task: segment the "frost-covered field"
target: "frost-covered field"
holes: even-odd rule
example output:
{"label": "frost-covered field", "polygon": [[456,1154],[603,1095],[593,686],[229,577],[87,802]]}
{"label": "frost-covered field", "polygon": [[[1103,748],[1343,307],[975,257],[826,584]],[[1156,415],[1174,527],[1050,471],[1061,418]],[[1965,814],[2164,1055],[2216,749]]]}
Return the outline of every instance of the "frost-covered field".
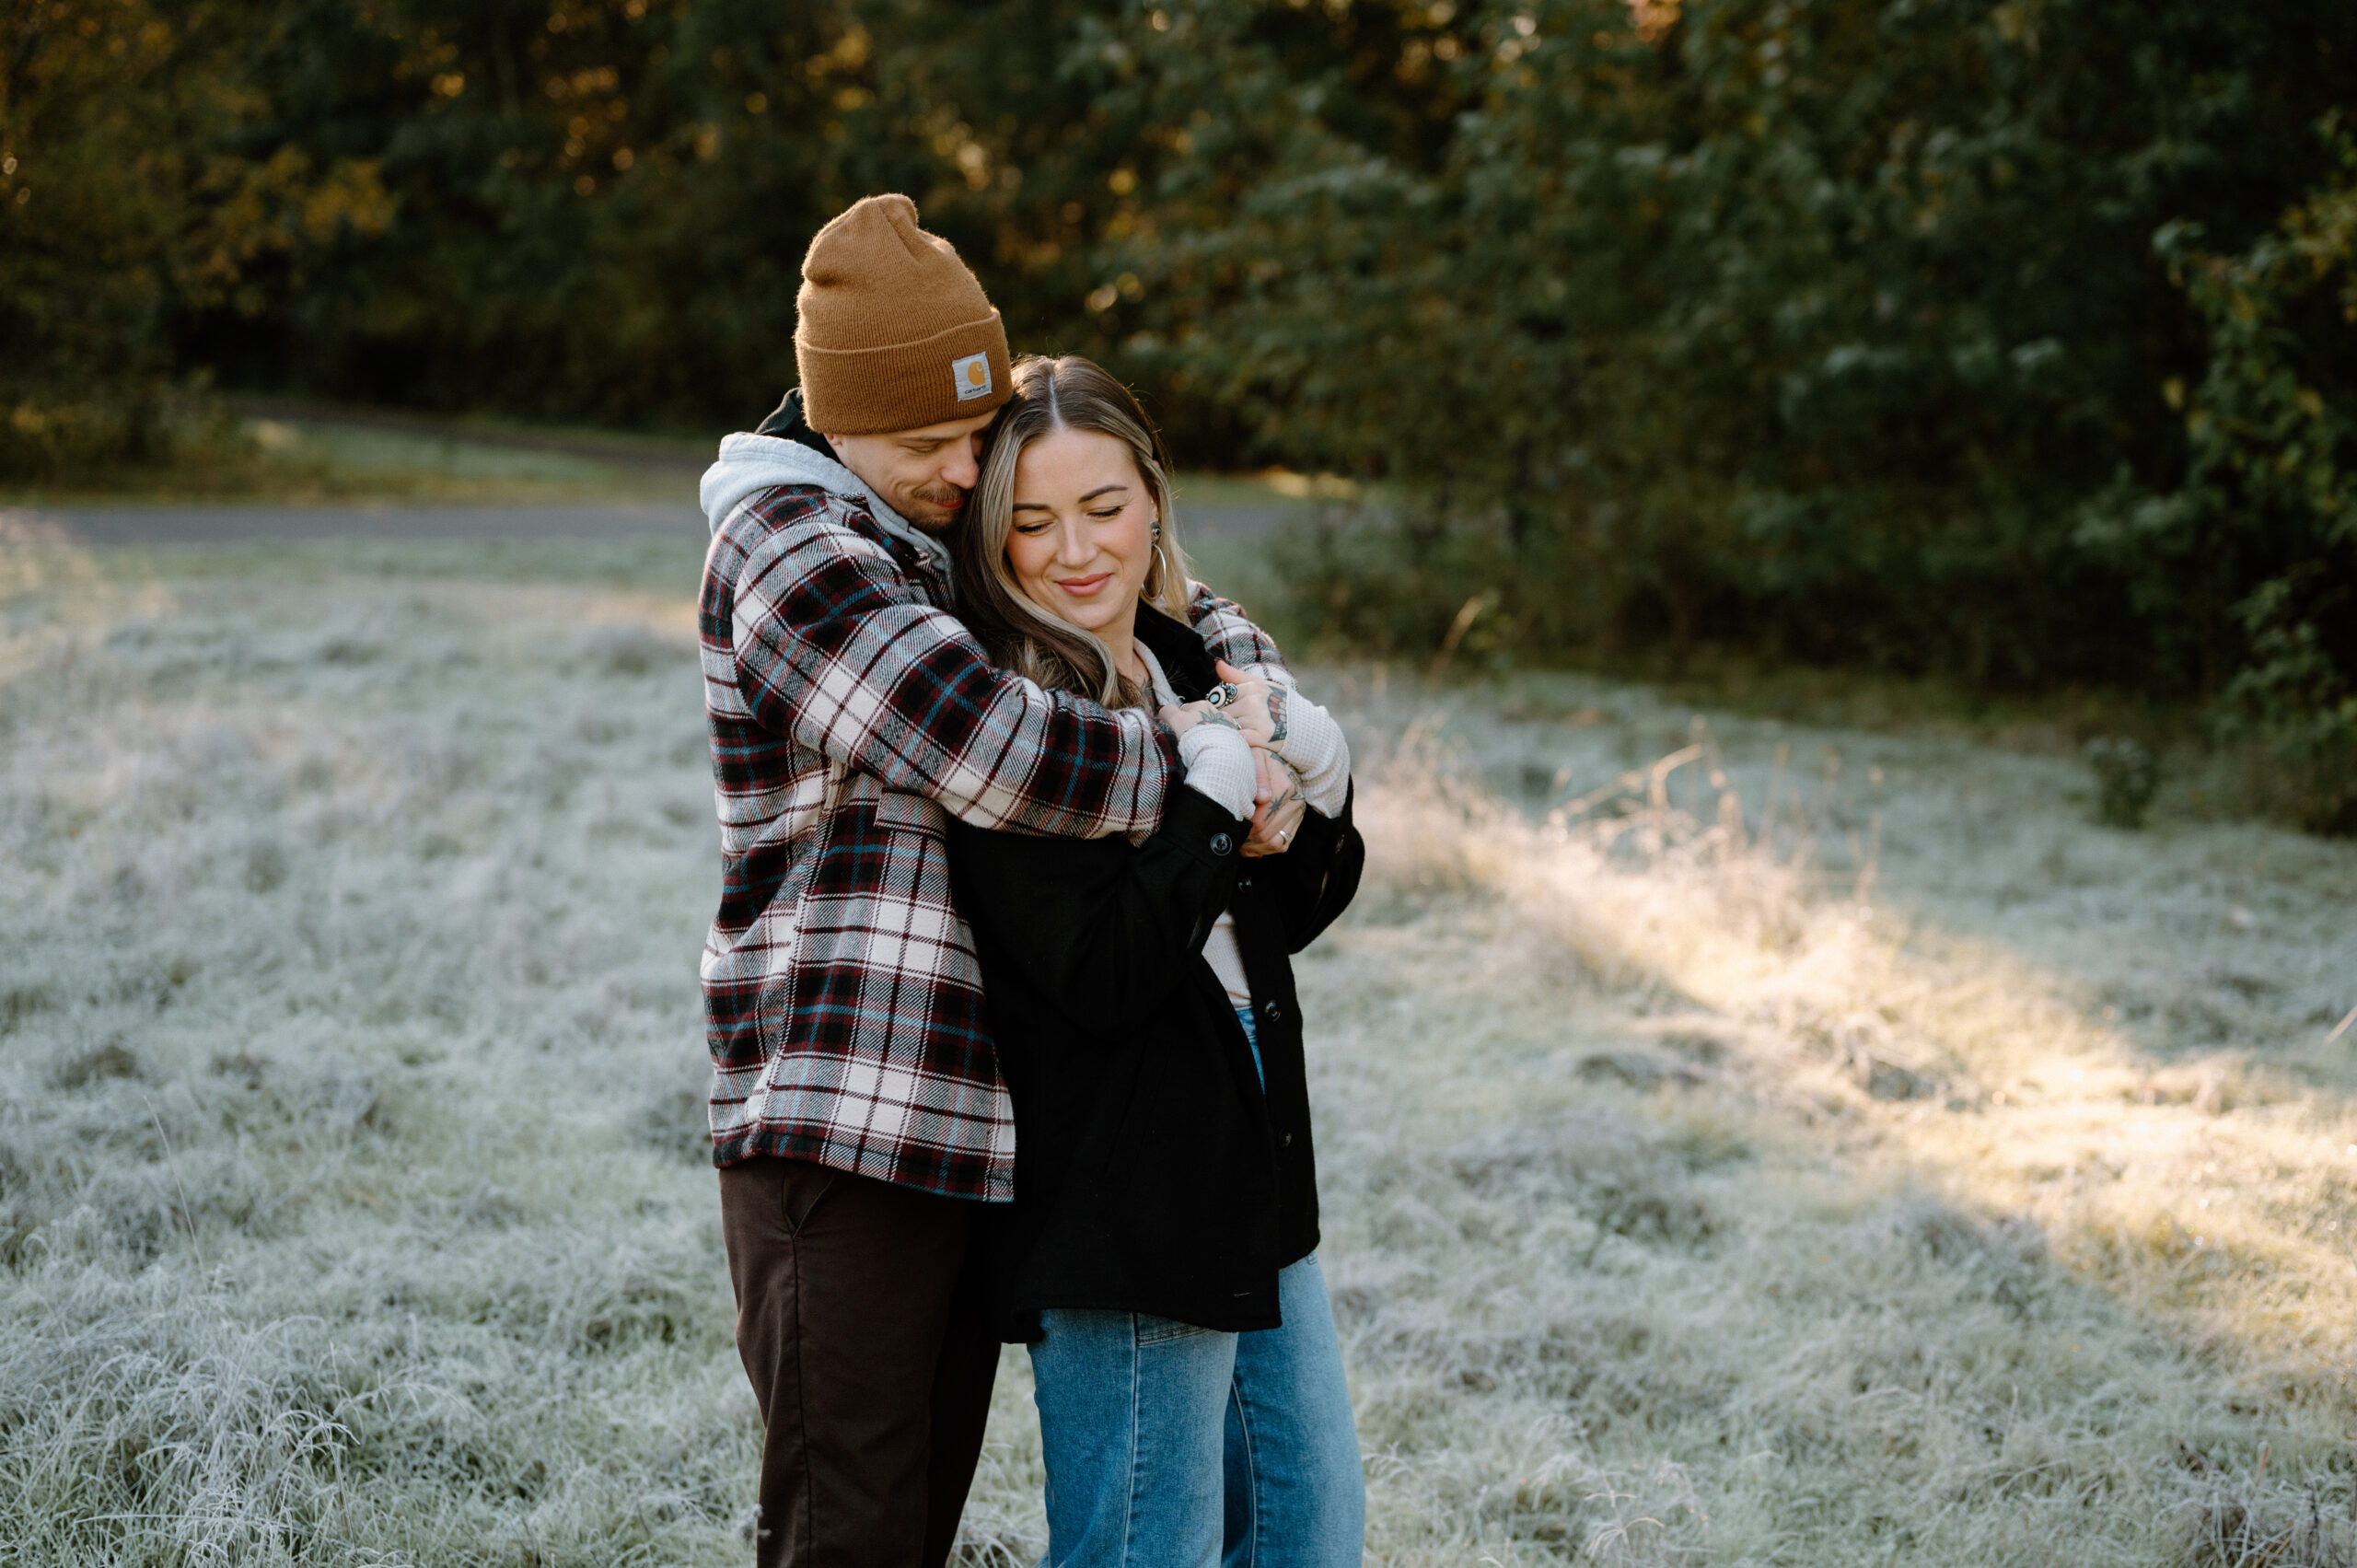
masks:
{"label": "frost-covered field", "polygon": [[[1305,963],[1333,1280],[1368,1458],[1375,1558],[1390,1562],[2336,1562],[2350,1557],[2356,1040],[2319,1043],[2357,996],[2357,852],[2254,827],[2175,822],[2137,836],[2086,826],[2075,768],[1943,738],[1694,726],[1638,691],[1556,678],[1434,702],[1361,670],[1316,674],[1353,724],[1374,865],[1359,908]],[[713,1563],[745,1561],[756,1423],[736,1361],[700,1118],[693,955],[716,883],[688,598],[697,563],[675,545],[298,547],[94,557],[17,527],[0,558],[0,1563]],[[968,1524],[975,1562],[1028,1562],[1040,1547],[1035,1444],[1016,1355]]]}

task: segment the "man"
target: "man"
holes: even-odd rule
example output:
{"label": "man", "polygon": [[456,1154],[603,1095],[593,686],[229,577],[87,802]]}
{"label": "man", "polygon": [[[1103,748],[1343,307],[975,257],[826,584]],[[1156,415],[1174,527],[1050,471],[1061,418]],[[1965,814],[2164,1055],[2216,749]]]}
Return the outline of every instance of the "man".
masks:
{"label": "man", "polygon": [[[956,524],[977,477],[981,434],[1009,393],[1009,360],[1001,319],[949,245],[922,231],[907,197],[862,200],[818,234],[804,262],[795,350],[801,385],[758,434],[728,436],[702,487],[713,535],[700,599],[702,663],[724,845],[724,893],[701,963],[714,1072],[711,1113],[740,1352],[765,1419],[759,1563],[934,1565],[946,1562],[981,1442],[997,1353],[965,1260],[976,1203],[1011,1196],[1013,1113],[984,1026],[972,938],[950,901],[945,812],[979,825],[1080,837],[1152,830],[1177,779],[1171,742],[1144,711],[1112,712],[993,669],[953,615],[943,532]],[[1285,679],[1273,649],[1235,609],[1198,587],[1193,619],[1227,661]],[[1297,821],[1297,809],[1255,829],[1268,842]]]}

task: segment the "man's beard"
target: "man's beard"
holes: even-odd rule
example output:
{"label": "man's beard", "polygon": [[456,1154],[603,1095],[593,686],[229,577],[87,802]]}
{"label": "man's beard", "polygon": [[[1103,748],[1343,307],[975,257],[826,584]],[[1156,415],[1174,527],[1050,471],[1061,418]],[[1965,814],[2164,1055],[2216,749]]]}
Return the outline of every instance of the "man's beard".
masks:
{"label": "man's beard", "polygon": [[921,487],[906,494],[911,504],[920,504],[931,509],[920,515],[911,515],[909,520],[937,529],[946,528],[961,515],[968,493],[954,486],[942,485]]}

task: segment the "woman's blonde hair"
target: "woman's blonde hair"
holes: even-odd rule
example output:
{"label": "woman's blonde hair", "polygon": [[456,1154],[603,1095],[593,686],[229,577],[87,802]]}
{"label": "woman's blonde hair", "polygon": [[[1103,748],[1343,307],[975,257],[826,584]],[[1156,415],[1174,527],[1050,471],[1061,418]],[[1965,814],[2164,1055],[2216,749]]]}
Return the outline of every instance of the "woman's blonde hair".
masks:
{"label": "woman's blonde hair", "polygon": [[1104,369],[1082,356],[1026,356],[1012,367],[1013,394],[991,434],[969,517],[951,540],[960,615],[996,663],[1050,688],[1070,691],[1114,707],[1145,705],[1147,696],[1121,675],[1099,637],[1041,609],[1024,593],[1006,561],[1006,543],[1013,526],[1015,472],[1021,453],[1031,441],[1062,428],[1105,435],[1124,442],[1160,520],[1141,596],[1144,602],[1186,623],[1192,571],[1179,544],[1164,449],[1155,428],[1129,389]]}

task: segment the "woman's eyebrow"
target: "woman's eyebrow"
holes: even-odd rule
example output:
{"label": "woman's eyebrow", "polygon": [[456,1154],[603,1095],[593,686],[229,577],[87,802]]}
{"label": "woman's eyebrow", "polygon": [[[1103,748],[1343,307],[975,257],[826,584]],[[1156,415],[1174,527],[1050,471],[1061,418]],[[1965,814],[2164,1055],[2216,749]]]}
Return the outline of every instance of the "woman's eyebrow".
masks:
{"label": "woman's eyebrow", "polygon": [[1084,494],[1079,500],[1084,504],[1112,492],[1126,492],[1129,487],[1126,484],[1116,482],[1101,486]]}
{"label": "woman's eyebrow", "polygon": [[1028,503],[1017,500],[1013,503],[1011,509],[1016,511],[1028,509],[1037,510],[1053,510],[1050,504],[1042,503]]}

